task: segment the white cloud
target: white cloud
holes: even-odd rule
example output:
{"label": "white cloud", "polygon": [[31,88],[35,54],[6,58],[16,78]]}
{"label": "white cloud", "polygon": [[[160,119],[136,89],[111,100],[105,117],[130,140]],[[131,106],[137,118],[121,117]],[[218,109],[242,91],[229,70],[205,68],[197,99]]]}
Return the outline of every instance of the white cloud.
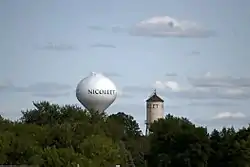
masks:
{"label": "white cloud", "polygon": [[[158,93],[165,97],[170,98],[179,98],[197,100],[223,100],[221,99],[228,100],[246,100],[250,99],[250,82],[248,83],[249,78],[240,78],[242,79],[237,78],[220,76],[215,76],[208,72],[202,77],[192,77],[194,78],[189,77],[187,84],[183,85],[176,81],[168,79],[164,81],[160,80],[155,81],[152,86],[145,86],[139,85],[135,86],[125,86],[122,90],[127,93],[136,93],[134,92],[143,93],[150,92],[156,88]],[[205,79],[207,82],[204,81],[204,77]]]}
{"label": "white cloud", "polygon": [[244,114],[240,112],[220,112],[222,113],[218,113],[215,117],[214,115],[213,119],[230,119],[245,118],[246,117],[245,114]]}
{"label": "white cloud", "polygon": [[188,81],[193,88],[197,90],[199,89],[208,90],[209,92],[213,92],[217,94],[220,97],[236,98],[241,99],[249,99],[250,97],[250,78],[242,77],[223,76],[213,75],[210,71],[203,76],[201,77],[188,77]]}
{"label": "white cloud", "polygon": [[166,87],[164,83],[165,82],[160,81],[156,81],[154,85],[155,88],[160,89],[165,89]]}
{"label": "white cloud", "polygon": [[71,86],[66,84],[62,84],[54,82],[37,82],[39,83],[32,84],[26,87],[16,87],[16,91],[19,92],[27,92],[38,93],[53,92],[57,92],[66,90],[70,90],[71,88]]}
{"label": "white cloud", "polygon": [[[172,37],[193,38],[205,38],[209,37],[214,36],[216,35],[215,31],[209,29],[193,21],[187,20],[182,20],[178,19],[168,16],[156,16],[151,18],[149,18],[141,21],[129,28],[124,27],[120,25],[114,25],[109,28],[105,28],[101,26],[87,26],[92,30],[98,30],[98,31],[102,30],[106,30],[110,31],[114,33],[129,33],[130,35],[137,36],[159,37]],[[195,52],[195,54],[200,54],[197,52]]]}
{"label": "white cloud", "polygon": [[11,88],[9,87],[13,87],[13,84],[9,81],[1,81],[0,84],[0,91],[6,91],[4,90]]}
{"label": "white cloud", "polygon": [[173,97],[193,99],[238,99],[242,100],[246,99],[250,99],[250,78],[237,78],[221,76],[215,76],[208,72],[202,77],[189,77],[188,80],[189,85],[182,87],[178,82],[169,80],[165,81],[156,81],[153,86],[153,87],[158,89],[169,98]]}
{"label": "white cloud", "polygon": [[164,82],[160,81],[156,81],[154,85],[155,88],[164,89],[168,88],[169,89],[176,92],[180,91],[181,89],[179,85],[176,81],[166,81]]}
{"label": "white cloud", "polygon": [[233,88],[235,89],[228,89],[225,91],[229,94],[234,95],[239,95],[244,94],[244,93],[243,89],[237,88],[239,89]]}
{"label": "white cloud", "polygon": [[190,53],[193,55],[200,55],[202,53],[200,51],[194,50]]}
{"label": "white cloud", "polygon": [[103,75],[109,77],[121,77],[121,74],[114,72],[102,72]]}
{"label": "white cloud", "polygon": [[92,26],[88,26],[86,27],[92,30],[99,31],[101,31],[105,29],[101,26],[97,26],[93,25]]}
{"label": "white cloud", "polygon": [[238,106],[236,105],[238,104],[227,101],[216,101],[218,100],[214,101],[213,100],[211,101],[207,101],[195,100],[197,101],[193,101],[189,103],[188,102],[188,106],[199,107],[205,107],[203,106],[210,107],[223,107],[228,106],[226,107],[231,106],[229,107],[234,106]]}
{"label": "white cloud", "polygon": [[14,85],[10,82],[6,83],[2,84],[4,85],[0,85],[0,94],[1,92],[10,93],[29,93],[33,96],[50,97],[54,97],[65,96],[69,95],[69,91],[72,89],[70,85],[52,82],[40,82],[26,86],[18,86]]}
{"label": "white cloud", "polygon": [[123,90],[119,89],[117,91],[117,95],[118,97],[127,98],[131,98],[134,97],[130,94],[124,92]]}
{"label": "white cloud", "polygon": [[59,97],[68,96],[70,95],[70,92],[62,92],[64,93],[58,92],[56,92],[52,93],[54,92],[51,92],[47,93],[33,93],[32,96],[40,97],[51,98],[55,98]]}
{"label": "white cloud", "polygon": [[117,47],[115,45],[111,44],[97,43],[92,45],[91,46],[91,47],[96,48],[111,48],[115,49]]}
{"label": "white cloud", "polygon": [[201,125],[206,126],[211,130],[215,129],[213,128],[219,129],[217,128],[221,129],[222,127],[226,127],[228,128],[233,127],[236,129],[241,128],[248,125],[249,123],[249,117],[244,114],[245,113],[239,112],[221,112],[219,113],[213,117],[208,118],[204,118],[196,119],[195,122]]}
{"label": "white cloud", "polygon": [[122,96],[124,94],[122,90],[118,89],[117,92],[117,96]]}
{"label": "white cloud", "polygon": [[176,77],[177,75],[178,74],[173,72],[170,72],[166,73],[166,76],[171,77]]}
{"label": "white cloud", "polygon": [[166,87],[170,88],[172,91],[178,91],[176,92],[180,91],[180,87],[178,83],[174,81],[168,81],[166,82],[165,83]]}
{"label": "white cloud", "polygon": [[170,91],[172,92],[165,91],[166,96],[170,97],[168,98],[175,97],[181,98],[196,99],[201,99],[199,100],[206,99],[228,99],[241,100],[250,99],[250,93],[249,91],[245,92],[241,91],[243,92],[232,93],[232,91],[231,90],[219,89],[209,88],[205,88],[199,89],[201,88],[197,88],[191,87],[193,88],[184,89],[177,91]]}
{"label": "white cloud", "polygon": [[237,88],[241,87],[242,88],[250,88],[250,78],[238,77],[239,78],[228,76],[216,76],[211,74],[211,72],[209,72],[204,75],[205,76],[199,77],[188,77],[188,80],[191,85],[195,87],[220,87],[220,88],[224,87]]}
{"label": "white cloud", "polygon": [[138,23],[134,26],[131,31],[131,35],[140,36],[162,37],[185,37],[202,38],[209,37],[215,35],[213,31],[210,30],[199,25],[199,24],[192,21],[175,19],[171,17],[167,16],[157,16],[142,21]]}
{"label": "white cloud", "polygon": [[142,92],[148,92],[146,93],[151,92],[154,90],[152,89],[154,88],[140,85],[129,85],[131,86],[127,86],[123,87],[122,91],[125,92],[130,93],[134,93],[132,94]]}
{"label": "white cloud", "polygon": [[69,51],[77,49],[72,45],[68,44],[57,44],[50,42],[48,43],[42,47],[38,47],[38,49],[44,50],[48,50],[53,51],[51,50],[56,51]]}
{"label": "white cloud", "polygon": [[211,72],[207,72],[205,75],[205,77],[211,77],[212,73],[211,75]]}

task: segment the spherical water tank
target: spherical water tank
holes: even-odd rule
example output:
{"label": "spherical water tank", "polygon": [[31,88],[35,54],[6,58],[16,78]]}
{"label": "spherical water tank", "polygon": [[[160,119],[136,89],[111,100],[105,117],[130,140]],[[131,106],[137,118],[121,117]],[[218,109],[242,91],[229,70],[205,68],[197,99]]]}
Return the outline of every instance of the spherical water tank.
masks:
{"label": "spherical water tank", "polygon": [[117,90],[115,84],[108,78],[98,73],[92,73],[91,75],[81,80],[78,84],[76,90],[76,96],[79,101],[86,109],[90,110],[92,109],[100,112],[104,112],[115,100],[117,96]]}

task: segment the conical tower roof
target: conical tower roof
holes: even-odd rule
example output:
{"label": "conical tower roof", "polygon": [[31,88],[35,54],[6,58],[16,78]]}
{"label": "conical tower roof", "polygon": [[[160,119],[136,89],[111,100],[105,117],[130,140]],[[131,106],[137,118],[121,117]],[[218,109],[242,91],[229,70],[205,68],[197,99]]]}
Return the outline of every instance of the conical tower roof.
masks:
{"label": "conical tower roof", "polygon": [[155,89],[153,95],[149,97],[146,101],[147,102],[164,102],[164,100],[157,95],[156,91]]}

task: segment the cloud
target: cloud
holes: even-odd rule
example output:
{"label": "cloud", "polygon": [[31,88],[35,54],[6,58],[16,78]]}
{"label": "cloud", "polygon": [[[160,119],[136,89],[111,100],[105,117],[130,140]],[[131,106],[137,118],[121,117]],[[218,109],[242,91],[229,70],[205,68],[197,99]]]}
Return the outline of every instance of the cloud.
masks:
{"label": "cloud", "polygon": [[250,99],[250,92],[243,92],[231,93],[230,90],[216,89],[210,89],[212,88],[206,89],[201,89],[191,88],[189,89],[183,89],[180,91],[174,91],[176,92],[170,91],[169,92],[165,91],[164,94],[165,96],[171,98],[178,98],[197,99],[207,99],[205,100],[214,99],[219,99],[238,100],[243,100]]}
{"label": "cloud", "polygon": [[142,21],[138,23],[131,29],[130,34],[135,36],[139,36],[160,37],[178,37],[199,38],[205,38],[210,37],[215,35],[215,32],[211,30],[201,26],[198,24],[192,21],[184,20],[180,20],[167,16],[157,16]]}
{"label": "cloud", "polygon": [[106,29],[100,26],[88,26],[86,27],[92,30],[99,31],[105,30]]}
{"label": "cloud", "polygon": [[232,119],[245,118],[246,116],[246,115],[240,112],[222,112],[220,113],[219,113],[212,118],[215,119]]}
{"label": "cloud", "polygon": [[71,86],[65,84],[61,84],[53,82],[42,82],[38,83],[32,84],[28,86],[17,86],[10,83],[9,84],[2,87],[0,87],[0,92],[19,93],[29,93],[34,96],[52,97],[56,97],[68,95],[71,89]]}
{"label": "cloud", "polygon": [[129,35],[136,36],[158,37],[171,37],[192,38],[206,38],[211,37],[216,35],[215,31],[208,28],[204,27],[193,21],[176,19],[169,16],[156,16],[139,22],[133,26],[128,28],[124,27],[121,25],[114,25],[109,28],[105,28],[100,26],[88,26],[88,28],[92,30],[99,31],[106,30],[115,33],[128,33]]}
{"label": "cloud", "polygon": [[159,81],[156,81],[154,85],[155,88],[164,89],[166,88],[171,90],[175,92],[177,92],[181,91],[180,85],[175,81],[167,81],[163,82]]}
{"label": "cloud", "polygon": [[191,52],[191,55],[200,55],[201,53],[202,52],[198,51],[195,50]]}
{"label": "cloud", "polygon": [[173,97],[193,99],[236,99],[241,100],[250,99],[250,78],[238,78],[219,76],[221,77],[215,76],[214,77],[211,73],[207,73],[205,76],[201,77],[189,77],[187,78],[189,85],[188,85],[184,87],[176,81],[171,80],[163,81],[155,81],[154,85],[152,86],[160,90],[166,97],[173,98]]}
{"label": "cloud", "polygon": [[127,114],[132,115],[134,117],[141,118],[145,119],[145,106],[142,102],[142,104],[126,103],[122,103],[120,104],[116,104],[111,107],[113,108],[110,108],[110,111],[113,111],[115,113],[119,112],[123,112]]}
{"label": "cloud", "polygon": [[132,94],[136,93],[147,92],[152,92],[153,88],[151,87],[145,87],[137,85],[129,85],[131,86],[127,86],[123,87],[122,91],[125,92],[130,93],[134,93]]}
{"label": "cloud", "polygon": [[107,28],[100,26],[88,26],[88,28],[94,31],[102,31],[109,30],[114,33],[128,32],[128,30],[127,29],[122,27],[123,26],[118,25],[114,25],[112,26],[110,27],[112,28]]}
{"label": "cloud", "polygon": [[153,89],[157,89],[157,91],[160,95],[170,99],[171,98],[177,98],[193,100],[212,100],[217,99],[217,100],[221,99],[230,100],[243,100],[250,99],[250,90],[245,90],[245,91],[233,89],[208,88],[204,88],[188,87],[182,87],[178,82],[170,80],[171,81],[157,81],[151,86],[145,87],[147,86],[125,86],[122,90],[125,92],[134,94],[137,93],[141,93],[139,94],[152,92]]}
{"label": "cloud", "polygon": [[102,74],[108,77],[120,77],[122,76],[118,73],[114,72],[102,72]]}
{"label": "cloud", "polygon": [[4,91],[10,88],[11,87],[13,87],[12,83],[9,81],[1,81],[0,84],[0,92],[3,91]]}
{"label": "cloud", "polygon": [[37,48],[43,50],[58,51],[69,51],[77,49],[71,45],[67,44],[55,44],[51,42],[47,43],[45,46]]}
{"label": "cloud", "polygon": [[127,28],[123,28],[123,27],[119,25],[116,25],[111,27],[111,31],[114,33],[119,33],[128,32]]}
{"label": "cloud", "polygon": [[228,106],[226,107],[231,106],[236,106],[237,104],[231,102],[215,101],[208,101],[210,102],[204,101],[206,102],[202,101],[199,100],[199,101],[192,102],[187,105],[190,106],[196,106],[200,107],[198,106],[205,107],[203,106],[212,107],[223,107]]}
{"label": "cloud", "polygon": [[118,99],[119,97],[124,98],[132,98],[135,97],[131,94],[123,91],[124,90],[118,89],[117,92]]}
{"label": "cloud", "polygon": [[177,73],[171,72],[169,72],[165,74],[166,76],[173,77],[177,76]]}
{"label": "cloud", "polygon": [[[189,76],[187,79],[187,84],[182,84],[175,80],[167,78],[167,80],[163,81],[159,80],[155,81],[152,85],[129,85],[123,87],[122,91],[132,95],[145,95],[151,92],[155,89],[157,89],[158,94],[166,98],[172,99],[175,98],[193,100],[206,100],[206,102],[199,102],[187,104],[190,106],[232,106],[237,104],[230,103],[234,100],[250,100],[250,87],[248,87],[248,79],[244,78],[241,82],[236,78],[230,77],[230,79],[223,79],[224,77],[213,79],[215,78],[211,73],[207,73],[205,76],[207,82],[201,82],[196,78],[194,76],[192,82]],[[203,81],[204,77],[198,78]],[[221,100],[231,100],[229,101],[223,101]]]}
{"label": "cloud", "polygon": [[91,47],[96,48],[116,48],[116,46],[111,44],[104,44],[99,43],[91,45]]}
{"label": "cloud", "polygon": [[232,127],[232,126],[237,129],[237,128],[241,128],[249,124],[249,117],[244,114],[245,113],[239,112],[230,112],[226,111],[228,112],[220,112],[218,113],[214,116],[210,118],[206,119],[200,119],[195,121],[195,122],[204,126],[210,127],[212,131],[212,128],[216,128],[228,127]]}
{"label": "cloud", "polygon": [[53,82],[42,82],[38,83],[32,84],[26,87],[16,87],[16,90],[20,92],[42,92],[40,93],[49,92],[58,92],[71,89],[71,86],[65,84],[61,84]]}
{"label": "cloud", "polygon": [[70,92],[67,92],[63,93],[33,93],[32,96],[41,97],[51,98],[55,98],[65,96],[69,96],[70,94]]}
{"label": "cloud", "polygon": [[228,76],[213,76],[209,71],[205,76],[199,77],[189,77],[188,80],[191,85],[195,87],[205,87],[230,88],[250,88],[250,78],[244,78],[242,77],[236,78]]}

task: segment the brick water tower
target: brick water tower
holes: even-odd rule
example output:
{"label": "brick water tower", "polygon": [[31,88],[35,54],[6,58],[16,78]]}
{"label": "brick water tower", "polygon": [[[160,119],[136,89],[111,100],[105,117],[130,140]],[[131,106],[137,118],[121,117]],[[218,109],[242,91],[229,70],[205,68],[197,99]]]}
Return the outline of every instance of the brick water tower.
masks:
{"label": "brick water tower", "polygon": [[150,124],[151,124],[159,119],[164,118],[164,100],[157,95],[156,90],[155,89],[153,93],[146,101],[146,120],[145,122],[146,126],[146,130],[145,134],[147,135],[149,134],[149,130]]}

